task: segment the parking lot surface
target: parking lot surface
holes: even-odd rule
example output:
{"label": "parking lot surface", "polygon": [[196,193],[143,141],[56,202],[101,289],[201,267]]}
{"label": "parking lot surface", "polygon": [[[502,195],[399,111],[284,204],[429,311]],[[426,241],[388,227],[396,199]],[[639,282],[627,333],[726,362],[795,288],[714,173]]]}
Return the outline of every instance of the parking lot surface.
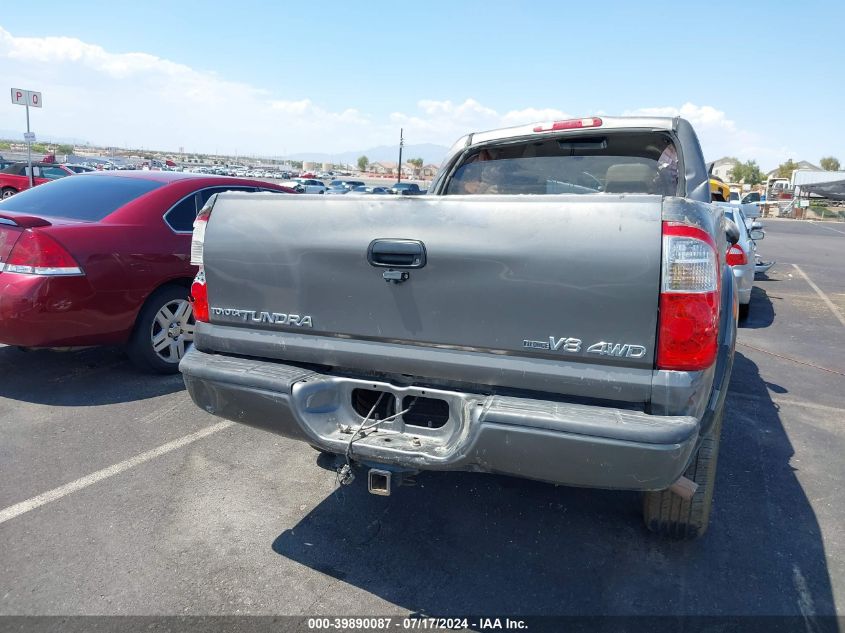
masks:
{"label": "parking lot surface", "polygon": [[642,527],[639,494],[567,488],[491,475],[427,472],[389,498],[368,495],[364,478],[338,489],[331,466],[306,445],[214,418],[192,405],[179,378],[138,374],[118,350],[96,349],[67,353],[0,348],[0,611],[4,614],[565,614],[726,614],[829,615],[845,612],[845,518],[841,487],[845,477],[845,225],[765,220],[768,232],[759,252],[778,262],[765,279],[756,281],[749,319],[741,323],[724,429],[711,529],[701,540],[683,543],[659,540]]}

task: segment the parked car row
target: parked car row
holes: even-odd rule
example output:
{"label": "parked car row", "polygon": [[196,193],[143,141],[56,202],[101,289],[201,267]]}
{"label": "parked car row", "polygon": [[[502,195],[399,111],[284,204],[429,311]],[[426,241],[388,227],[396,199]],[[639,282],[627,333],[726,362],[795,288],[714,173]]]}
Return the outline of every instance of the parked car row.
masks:
{"label": "parked car row", "polygon": [[[30,188],[29,179],[29,165],[26,161],[0,161],[0,198],[4,199]],[[97,171],[98,169],[88,164],[61,164],[53,162],[42,161],[32,163],[33,184],[37,186],[66,176]],[[117,170],[113,166],[108,170]],[[102,164],[98,170],[103,170]]]}
{"label": "parked car row", "polygon": [[288,171],[256,169],[250,169],[238,167],[210,167],[201,166],[188,169],[187,168],[182,171],[192,171],[193,173],[239,177],[254,178],[267,178],[285,180],[290,179],[294,174]]}
{"label": "parked car row", "polygon": [[739,315],[742,319],[749,315],[753,284],[756,272],[756,263],[758,259],[756,241],[763,239],[765,234],[761,226],[754,227],[745,216],[739,205],[716,203],[723,209],[724,217],[734,223],[738,230],[738,240],[728,248],[726,255],[726,263],[731,267],[737,285],[739,305]]}
{"label": "parked car row", "polygon": [[763,262],[757,251],[756,242],[764,238],[765,234],[762,224],[753,220],[759,216],[760,193],[751,192],[741,197],[738,192],[730,191],[728,184],[716,177],[710,174],[709,183],[712,202],[723,211],[725,218],[736,225],[736,242],[730,246],[726,254],[726,262],[732,269],[738,289],[739,309],[739,318],[745,318],[749,315],[754,278],[757,273],[765,273],[775,262]]}
{"label": "parked car row", "polygon": [[403,195],[424,195],[427,191],[420,189],[419,185],[415,183],[398,182],[390,187],[368,186],[362,181],[338,179],[332,180],[328,186],[321,180],[310,178],[293,178],[283,184],[294,189],[298,192],[312,194],[343,195],[353,193],[359,195],[382,195],[386,194]]}
{"label": "parked car row", "polygon": [[[30,188],[30,170],[28,162],[15,162],[0,170],[0,198],[5,199]],[[52,163],[32,163],[33,184],[37,186],[66,176],[75,174],[76,172],[63,165]]]}

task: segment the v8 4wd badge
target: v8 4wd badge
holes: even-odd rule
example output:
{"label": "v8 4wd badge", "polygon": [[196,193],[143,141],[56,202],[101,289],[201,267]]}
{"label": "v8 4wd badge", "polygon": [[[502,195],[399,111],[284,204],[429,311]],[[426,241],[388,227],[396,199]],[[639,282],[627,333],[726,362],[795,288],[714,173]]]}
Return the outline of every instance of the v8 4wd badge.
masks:
{"label": "v8 4wd badge", "polygon": [[[643,345],[615,343],[602,341],[590,345],[585,352],[590,353],[615,357],[640,358],[645,357],[646,349]],[[533,340],[527,339],[523,340],[523,347],[531,349],[577,353],[582,351],[582,340],[570,337],[558,337],[550,336],[548,341]]]}
{"label": "v8 4wd badge", "polygon": [[580,352],[582,341],[579,339],[568,337],[563,337],[557,338],[551,335],[547,341],[529,340],[527,339],[523,340],[523,347],[528,348],[554,351],[575,352]]}
{"label": "v8 4wd badge", "polygon": [[599,342],[591,345],[586,349],[587,353],[594,353],[602,355],[618,357],[639,358],[645,357],[646,349],[643,345],[622,344],[620,343]]}

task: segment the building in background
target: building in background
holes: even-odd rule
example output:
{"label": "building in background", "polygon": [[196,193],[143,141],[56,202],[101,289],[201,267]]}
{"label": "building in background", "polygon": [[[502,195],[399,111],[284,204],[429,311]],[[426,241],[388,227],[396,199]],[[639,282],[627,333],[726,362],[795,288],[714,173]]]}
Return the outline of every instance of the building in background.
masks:
{"label": "building in background", "polygon": [[735,158],[727,157],[723,157],[713,162],[712,166],[711,174],[725,182],[731,182],[731,172],[738,162]]}

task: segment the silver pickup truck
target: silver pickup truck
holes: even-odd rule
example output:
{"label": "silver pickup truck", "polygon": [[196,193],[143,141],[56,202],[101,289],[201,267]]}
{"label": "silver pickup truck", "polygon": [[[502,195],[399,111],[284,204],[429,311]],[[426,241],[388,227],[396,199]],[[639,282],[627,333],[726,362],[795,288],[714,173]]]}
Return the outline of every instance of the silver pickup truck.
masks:
{"label": "silver pickup truck", "polygon": [[196,220],[191,257],[201,268],[192,290],[196,323],[195,342],[179,366],[194,403],[213,414],[290,437],[337,456],[343,481],[366,472],[370,492],[388,495],[406,474],[427,470],[458,470],[498,473],[567,485],[643,491],[646,527],[663,535],[686,538],[703,533],[708,524],[725,399],[733,359],[737,309],[733,275],[725,263],[726,225],[720,210],[710,204],[708,175],[696,135],[688,122],[678,118],[592,118],[541,123],[468,135],[454,144],[425,197],[365,197],[224,193],[209,201]]}

